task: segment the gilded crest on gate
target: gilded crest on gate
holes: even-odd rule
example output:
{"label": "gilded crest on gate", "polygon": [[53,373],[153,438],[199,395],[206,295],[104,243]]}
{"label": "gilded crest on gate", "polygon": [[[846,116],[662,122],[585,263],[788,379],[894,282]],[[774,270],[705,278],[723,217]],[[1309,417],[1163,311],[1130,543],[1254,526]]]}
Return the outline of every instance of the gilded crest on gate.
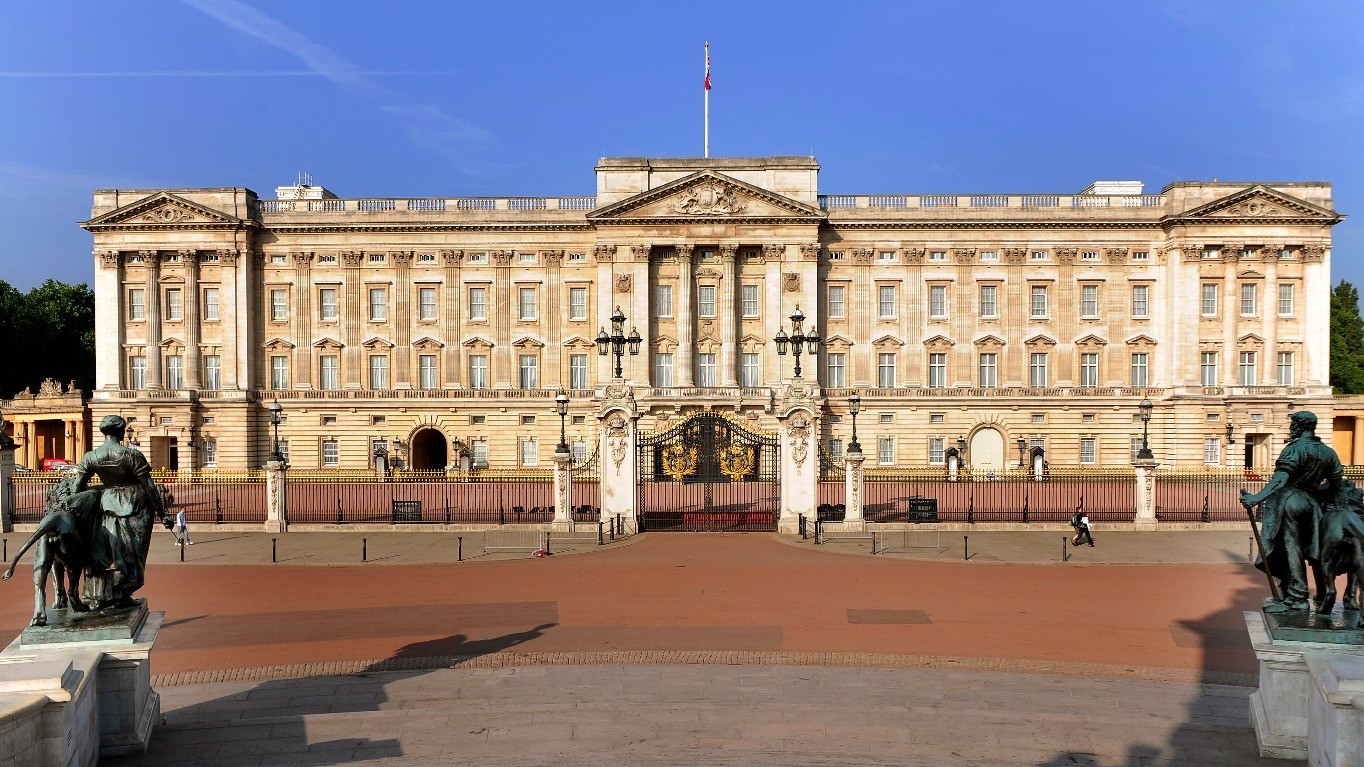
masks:
{"label": "gilded crest on gate", "polygon": [[666,447],[662,453],[663,466],[665,473],[675,481],[679,481],[695,472],[699,461],[699,455],[696,447],[677,442]]}
{"label": "gilded crest on gate", "polygon": [[738,481],[750,474],[754,466],[755,456],[753,446],[732,440],[729,445],[719,451],[720,470],[733,481]]}

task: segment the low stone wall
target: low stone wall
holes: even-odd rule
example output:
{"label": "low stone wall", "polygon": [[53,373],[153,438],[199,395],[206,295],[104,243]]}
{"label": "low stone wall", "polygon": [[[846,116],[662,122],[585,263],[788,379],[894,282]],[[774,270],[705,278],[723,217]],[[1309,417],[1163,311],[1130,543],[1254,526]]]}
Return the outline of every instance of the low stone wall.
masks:
{"label": "low stone wall", "polygon": [[50,702],[46,696],[33,694],[0,694],[0,767],[38,767],[43,764],[41,721],[43,709]]}

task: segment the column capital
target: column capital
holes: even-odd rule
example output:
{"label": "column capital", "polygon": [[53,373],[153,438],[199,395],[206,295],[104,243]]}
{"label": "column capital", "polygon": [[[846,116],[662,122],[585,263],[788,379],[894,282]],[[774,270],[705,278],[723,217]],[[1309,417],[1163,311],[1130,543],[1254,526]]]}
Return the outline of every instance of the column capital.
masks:
{"label": "column capital", "polygon": [[296,268],[303,270],[311,269],[310,268],[315,256],[314,252],[291,252],[290,256]]}
{"label": "column capital", "polygon": [[461,265],[465,255],[463,250],[441,250],[439,253],[445,266],[448,267],[457,267]]}
{"label": "column capital", "polygon": [[633,256],[633,260],[637,262],[648,262],[653,245],[649,243],[637,244],[631,246],[631,251]]}
{"label": "column capital", "polygon": [[593,257],[596,262],[610,262],[617,250],[617,246],[612,244],[598,244],[593,246]]}
{"label": "column capital", "polygon": [[732,264],[736,259],[738,248],[738,244],[721,244],[718,249],[721,260],[728,263]]}
{"label": "column capital", "polygon": [[490,252],[490,257],[496,266],[505,267],[510,265],[512,258],[512,252],[507,250],[495,250]]}
{"label": "column capital", "polygon": [[695,248],[694,244],[680,244],[675,246],[675,253],[679,263],[684,263],[690,266]]}
{"label": "column capital", "polygon": [[138,253],[143,260],[150,265],[153,264],[158,264],[159,251],[155,250],[139,250]]}
{"label": "column capital", "polygon": [[358,251],[344,251],[340,253],[340,257],[345,267],[350,268],[356,268],[360,267],[363,261],[363,253]]}
{"label": "column capital", "polygon": [[387,253],[389,258],[395,265],[402,267],[406,267],[410,265],[413,259],[413,251],[391,251]]}
{"label": "column capital", "polygon": [[114,269],[120,265],[121,259],[121,253],[115,249],[108,251],[96,251],[95,254],[100,261],[101,268]]}
{"label": "column capital", "polygon": [[564,250],[543,250],[539,252],[539,258],[544,265],[558,268],[563,261],[564,255]]}
{"label": "column capital", "polygon": [[821,250],[821,245],[818,243],[801,243],[798,246],[802,261],[817,261]]}
{"label": "column capital", "polygon": [[1302,246],[1301,251],[1303,263],[1320,263],[1324,261],[1325,245],[1315,243]]}
{"label": "column capital", "polygon": [[765,260],[780,261],[786,252],[787,246],[783,244],[766,244],[762,246],[763,256]]}
{"label": "column capital", "polygon": [[225,266],[236,267],[238,258],[238,251],[235,249],[220,249],[216,251],[217,253],[219,262],[221,266]]}
{"label": "column capital", "polygon": [[197,265],[199,261],[199,251],[196,249],[182,249],[177,252],[183,263],[189,266]]}

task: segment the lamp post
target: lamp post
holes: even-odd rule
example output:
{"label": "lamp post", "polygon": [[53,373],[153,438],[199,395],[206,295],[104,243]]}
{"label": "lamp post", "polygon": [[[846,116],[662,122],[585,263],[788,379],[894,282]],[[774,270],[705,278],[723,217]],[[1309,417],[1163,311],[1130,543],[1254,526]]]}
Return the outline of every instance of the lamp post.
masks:
{"label": "lamp post", "polygon": [[1138,405],[1139,411],[1139,416],[1143,424],[1142,448],[1137,455],[1138,460],[1153,460],[1153,455],[1149,446],[1149,425],[1154,405],[1148,398],[1144,398]]}
{"label": "lamp post", "polygon": [[1226,434],[1226,441],[1229,446],[1233,444],[1234,440],[1235,425],[1229,418],[1225,428]]}
{"label": "lamp post", "polygon": [[279,430],[281,419],[282,408],[276,397],[268,407],[270,414],[270,421],[273,427],[273,448],[270,456],[270,460],[283,464],[283,457],[280,451]]}
{"label": "lamp post", "polygon": [[1019,453],[1019,468],[1022,469],[1026,468],[1025,456],[1025,452],[1027,445],[1027,441],[1022,437],[1016,438],[1016,443]]}
{"label": "lamp post", "polygon": [[555,400],[557,412],[560,418],[561,432],[560,439],[555,451],[557,455],[566,455],[570,453],[570,449],[566,441],[566,431],[565,421],[568,410],[569,398],[562,387],[558,390]]}
{"label": "lamp post", "polygon": [[794,377],[799,380],[801,376],[800,356],[804,353],[815,355],[822,340],[813,327],[808,334],[802,329],[805,316],[798,306],[789,318],[792,324],[792,333],[788,336],[782,327],[774,338],[779,356],[785,356],[789,343],[794,359]]}
{"label": "lamp post", "polygon": [[849,412],[852,418],[852,433],[850,442],[848,448],[849,452],[861,453],[861,448],[857,436],[857,416],[860,411],[860,404],[861,398],[855,389],[848,397]]}
{"label": "lamp post", "polygon": [[966,461],[966,454],[967,444],[966,440],[963,436],[959,436],[956,441],[958,450],[959,462],[965,465]]}
{"label": "lamp post", "polygon": [[626,318],[618,305],[609,319],[611,324],[611,331],[609,335],[603,326],[596,337],[599,356],[606,356],[614,352],[615,357],[614,378],[619,379],[623,377],[622,366],[622,357],[628,344],[630,356],[638,356],[639,348],[642,339],[633,326],[628,337],[624,334],[623,329]]}

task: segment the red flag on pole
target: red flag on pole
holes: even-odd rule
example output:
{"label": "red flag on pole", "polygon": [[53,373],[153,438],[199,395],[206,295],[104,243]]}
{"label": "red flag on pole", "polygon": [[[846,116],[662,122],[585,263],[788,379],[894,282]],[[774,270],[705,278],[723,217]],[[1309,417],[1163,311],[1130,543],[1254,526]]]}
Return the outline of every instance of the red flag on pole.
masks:
{"label": "red flag on pole", "polygon": [[708,50],[708,43],[706,43],[706,61],[704,85],[704,89],[707,91],[711,89],[710,67],[710,62]]}

